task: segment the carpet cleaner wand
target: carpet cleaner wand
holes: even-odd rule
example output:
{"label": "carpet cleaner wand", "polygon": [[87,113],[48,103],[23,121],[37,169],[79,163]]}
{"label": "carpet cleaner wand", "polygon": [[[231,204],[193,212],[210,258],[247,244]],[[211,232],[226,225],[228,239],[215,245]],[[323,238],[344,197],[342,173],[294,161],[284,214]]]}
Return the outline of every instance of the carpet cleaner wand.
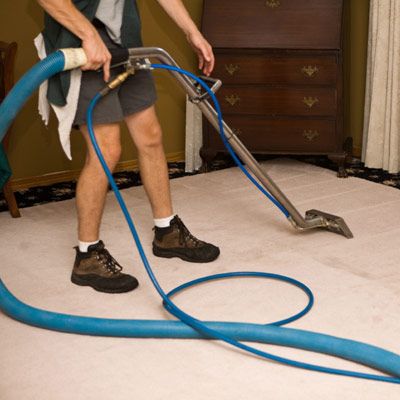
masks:
{"label": "carpet cleaner wand", "polygon": [[[112,51],[113,59],[126,60],[127,69],[152,69],[156,66],[150,63],[149,58],[154,58],[161,62],[164,67],[168,66],[173,68],[167,68],[180,84],[189,96],[190,101],[197,105],[203,114],[218,132],[231,155],[240,167],[241,160],[259,181],[251,180],[284,214],[296,229],[302,231],[320,228],[352,239],[353,235],[343,218],[316,209],[308,210],[303,217],[295,207],[265,171],[229,126],[223,120],[223,135],[220,129],[217,112],[209,102],[209,93],[203,90],[189,77],[180,73],[179,68],[173,58],[163,49],[154,47],[146,48],[118,49]],[[220,80],[202,77],[207,83],[212,82],[211,90],[215,94],[222,84]],[[240,161],[235,155],[239,155]]]}

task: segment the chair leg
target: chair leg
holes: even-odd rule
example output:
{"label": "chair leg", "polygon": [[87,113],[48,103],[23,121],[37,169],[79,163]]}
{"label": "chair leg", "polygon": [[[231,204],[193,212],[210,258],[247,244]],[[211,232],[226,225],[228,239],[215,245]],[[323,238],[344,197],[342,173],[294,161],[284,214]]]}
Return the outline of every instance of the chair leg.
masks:
{"label": "chair leg", "polygon": [[10,213],[13,218],[17,218],[21,217],[14,193],[11,186],[10,182],[9,181],[4,185],[3,190],[4,196],[9,209]]}

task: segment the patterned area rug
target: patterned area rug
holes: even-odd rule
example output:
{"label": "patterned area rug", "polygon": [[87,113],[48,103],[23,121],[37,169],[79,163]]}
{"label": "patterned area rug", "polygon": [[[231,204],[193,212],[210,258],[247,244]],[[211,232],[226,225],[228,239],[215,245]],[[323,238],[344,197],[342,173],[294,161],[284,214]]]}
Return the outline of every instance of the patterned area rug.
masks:
{"label": "patterned area rug", "polygon": [[[19,208],[24,208],[46,203],[67,200],[75,197],[76,181],[71,181],[47,186],[43,186],[17,191],[15,194]],[[348,175],[394,187],[400,189],[400,174],[390,174],[380,169],[374,169],[366,168],[359,160],[355,159],[346,168]],[[119,188],[122,189],[142,185],[139,172],[131,171],[115,173],[114,177]],[[332,170],[337,170],[337,166],[326,157],[297,157],[298,160]],[[184,162],[168,163],[170,179],[185,176],[197,174],[202,172],[189,173],[185,173],[185,166]],[[234,166],[232,159],[218,159],[213,164],[210,170],[218,170]],[[0,192],[0,212],[8,211],[8,209],[2,192]],[[266,159],[265,156],[259,159]]]}
{"label": "patterned area rug", "polygon": [[[400,189],[400,173],[395,174],[391,174],[381,169],[367,168],[361,161],[357,159],[353,159],[351,163],[347,164],[346,170],[349,176],[353,176],[389,186]],[[306,162],[325,168],[337,171],[337,166],[331,161],[325,157],[306,157],[298,160]]]}

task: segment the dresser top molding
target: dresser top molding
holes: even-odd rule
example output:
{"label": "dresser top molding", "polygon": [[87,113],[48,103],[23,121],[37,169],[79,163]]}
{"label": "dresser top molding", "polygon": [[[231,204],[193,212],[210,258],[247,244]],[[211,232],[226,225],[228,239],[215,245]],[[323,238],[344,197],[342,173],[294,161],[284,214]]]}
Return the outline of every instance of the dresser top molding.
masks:
{"label": "dresser top molding", "polygon": [[202,31],[214,48],[273,48],[296,49],[341,49],[343,0],[245,0],[204,0],[202,26]]}

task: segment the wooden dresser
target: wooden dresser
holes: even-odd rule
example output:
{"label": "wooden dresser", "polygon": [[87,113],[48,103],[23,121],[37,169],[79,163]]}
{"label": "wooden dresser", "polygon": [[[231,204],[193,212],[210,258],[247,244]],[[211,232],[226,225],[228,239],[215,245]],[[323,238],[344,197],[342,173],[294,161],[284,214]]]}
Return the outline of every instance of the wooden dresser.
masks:
{"label": "wooden dresser", "polygon": [[[223,85],[217,95],[221,104],[224,120],[253,154],[320,154],[327,155],[339,164],[339,176],[345,176],[344,164],[345,160],[343,125],[343,87],[342,36],[343,0],[204,0],[202,31],[213,47],[216,58],[216,65],[213,76],[222,80]],[[225,150],[219,135],[207,121],[203,130],[203,144],[201,155],[206,167],[219,153]]]}

